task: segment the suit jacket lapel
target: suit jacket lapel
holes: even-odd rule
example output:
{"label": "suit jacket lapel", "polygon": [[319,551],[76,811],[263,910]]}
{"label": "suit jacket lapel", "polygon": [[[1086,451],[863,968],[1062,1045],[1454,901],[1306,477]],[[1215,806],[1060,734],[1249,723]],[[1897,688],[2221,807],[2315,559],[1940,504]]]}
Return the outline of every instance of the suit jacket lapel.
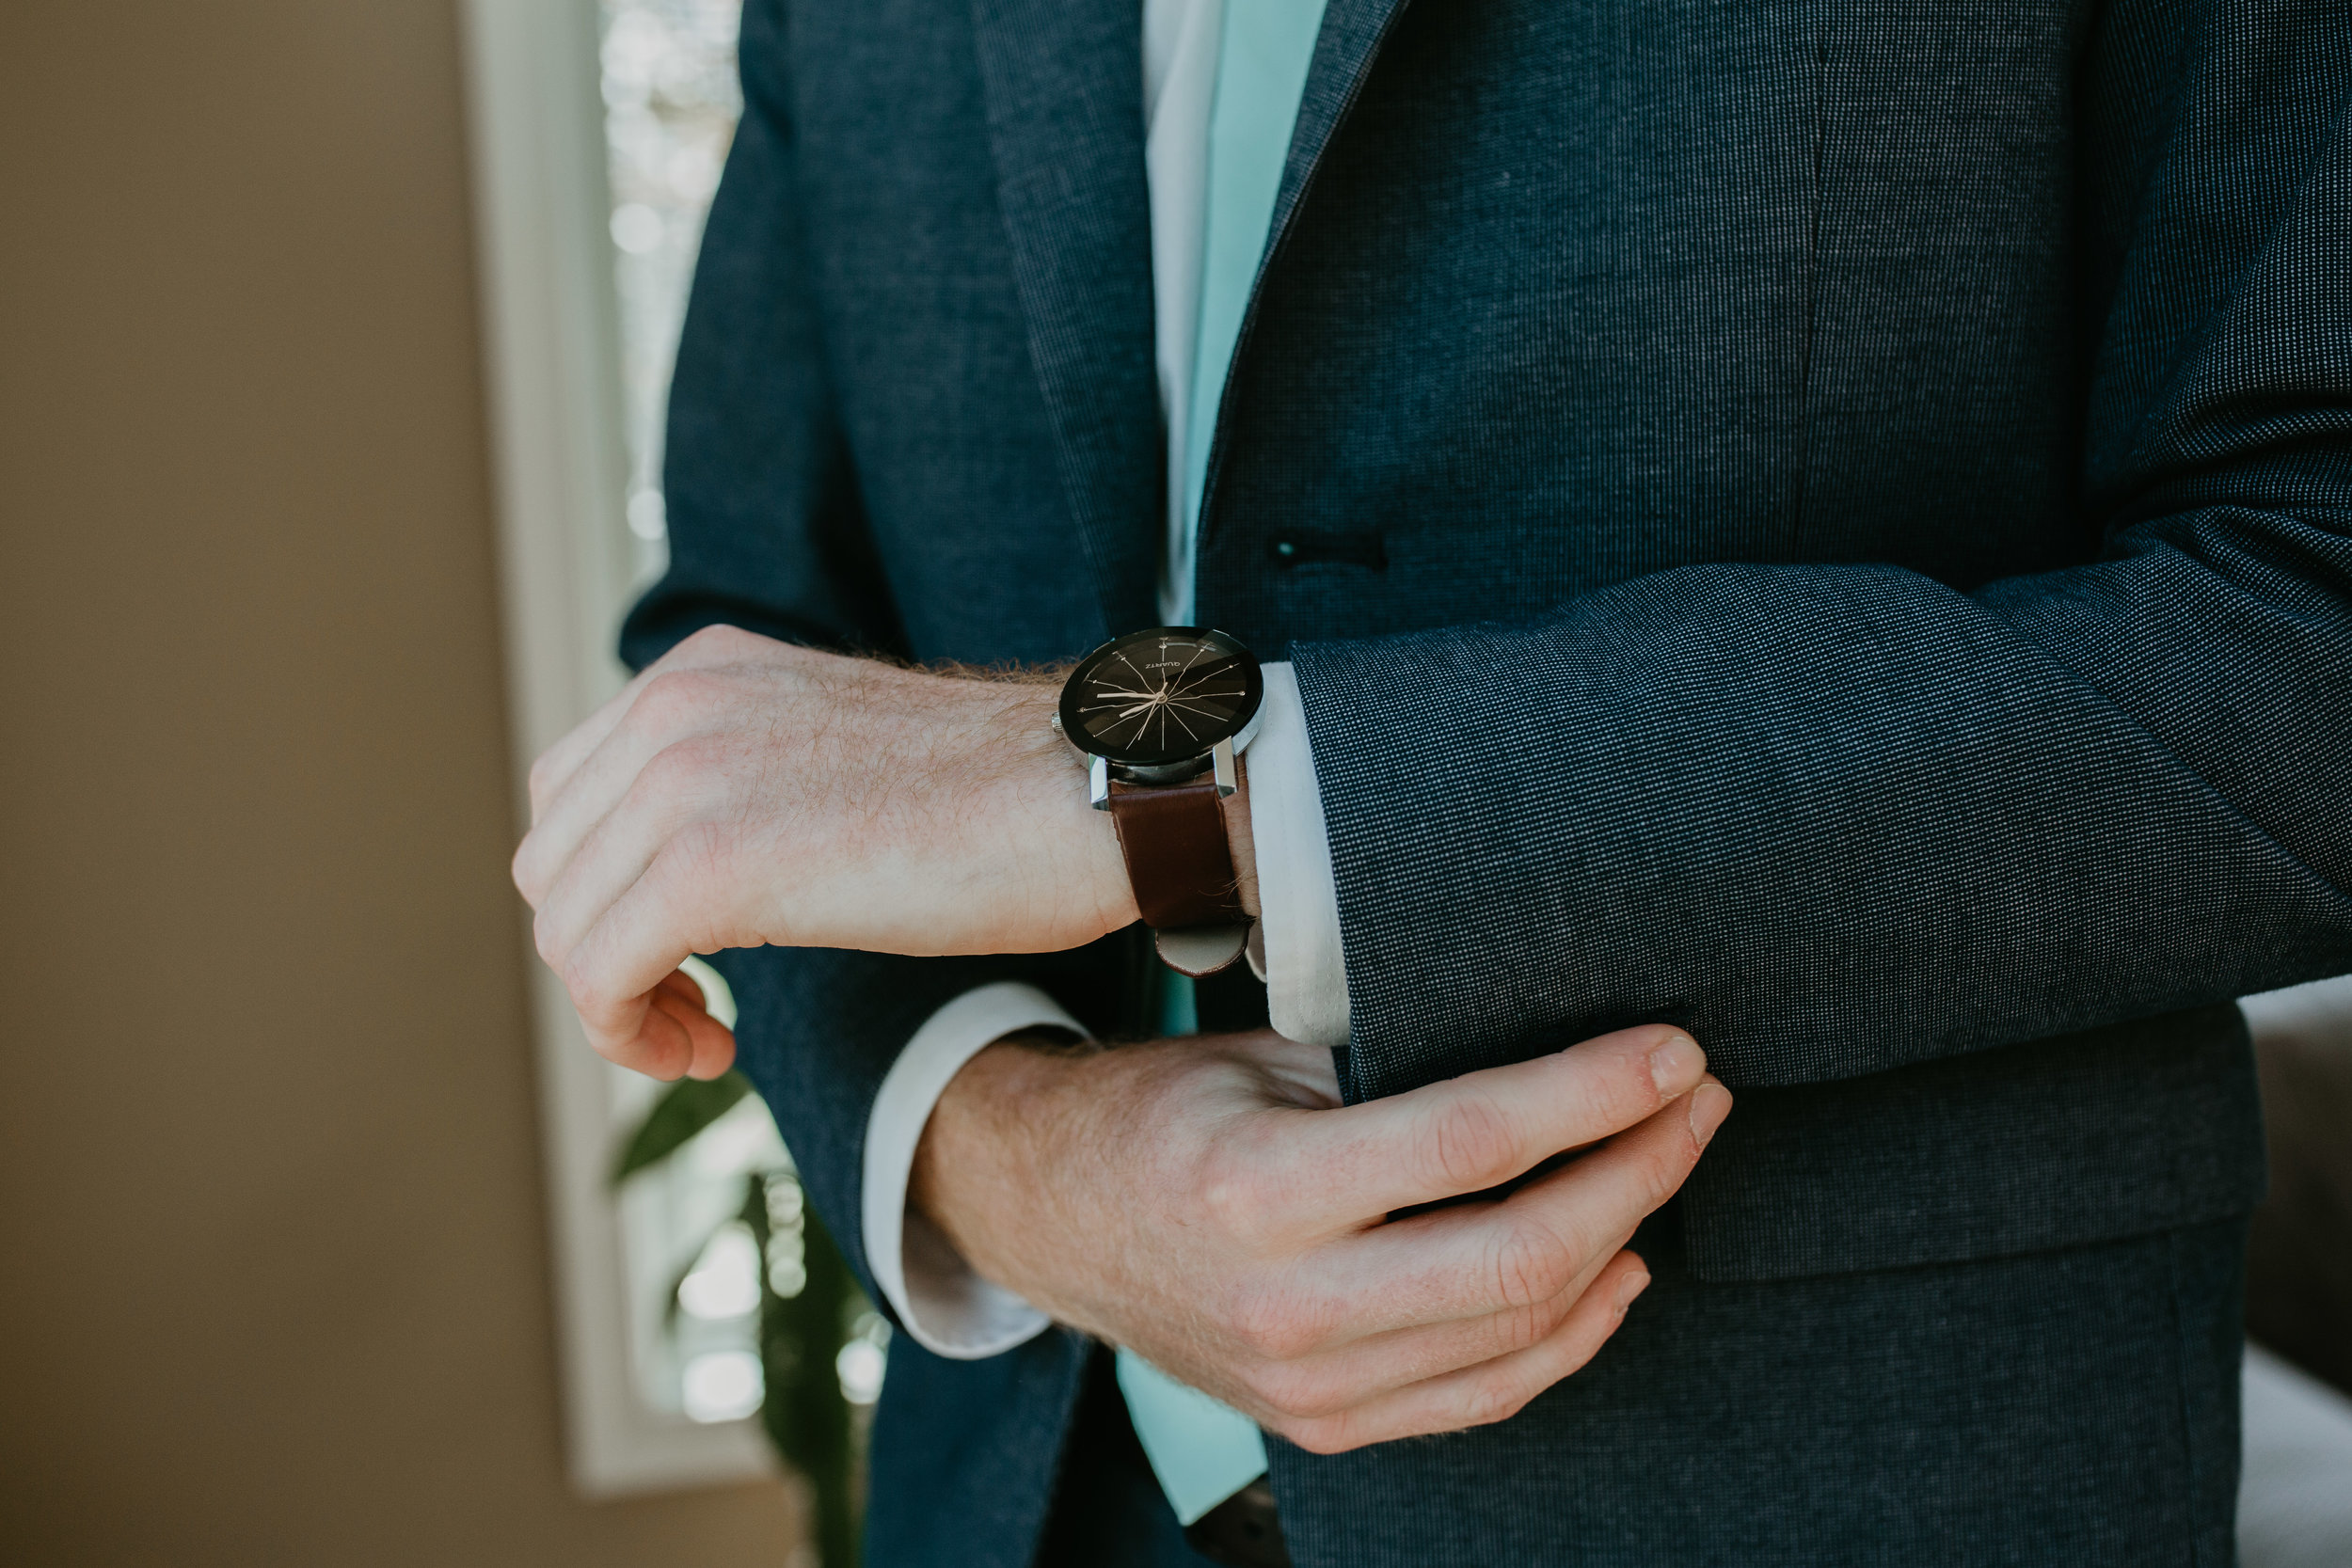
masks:
{"label": "suit jacket lapel", "polygon": [[[1359,95],[1373,62],[1406,0],[1328,0],[1302,93],[1299,111],[1271,220],[1267,241],[1228,371],[1227,386],[1232,387],[1248,352],[1268,268],[1280,252],[1295,220],[1300,202],[1336,131]],[[1226,438],[1224,411],[1220,409],[1202,499],[1200,538],[1204,546],[1216,527],[1216,499]]]}
{"label": "suit jacket lapel", "polygon": [[1141,91],[1139,0],[973,0],[975,28],[999,193],[1034,361],[1057,444],[1064,488],[1089,550],[1110,633],[1150,624],[1163,517],[1162,453],[1153,354],[1153,309]]}
{"label": "suit jacket lapel", "polygon": [[1380,47],[1406,0],[1328,0],[1303,92],[1299,112],[1269,231],[1268,259],[1278,252],[1303,193],[1334,132],[1356,99]]}

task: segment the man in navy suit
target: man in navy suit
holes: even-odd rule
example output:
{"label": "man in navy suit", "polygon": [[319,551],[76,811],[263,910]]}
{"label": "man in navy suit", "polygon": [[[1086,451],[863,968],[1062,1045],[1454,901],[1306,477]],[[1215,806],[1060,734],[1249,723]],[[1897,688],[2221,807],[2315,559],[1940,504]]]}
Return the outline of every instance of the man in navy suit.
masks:
{"label": "man in navy suit", "polygon": [[[2352,968],[2352,15],[2342,0],[1992,0],[1184,5],[1164,0],[755,0],[744,20],[745,116],[706,239],[672,398],[672,564],[625,634],[641,679],[542,762],[516,878],[598,1048],[660,1074],[719,1072],[740,1048],[836,1238],[901,1324],[874,1437],[874,1562],[2224,1563],[2235,1482],[2238,1256],[2262,1163],[2239,994]],[[1166,982],[1125,929],[1144,906],[1042,683],[1005,677],[1156,624],[1216,626],[1266,656],[1264,722],[1222,815],[1257,981]],[[742,1012],[730,1038],[675,965],[720,949]]]}

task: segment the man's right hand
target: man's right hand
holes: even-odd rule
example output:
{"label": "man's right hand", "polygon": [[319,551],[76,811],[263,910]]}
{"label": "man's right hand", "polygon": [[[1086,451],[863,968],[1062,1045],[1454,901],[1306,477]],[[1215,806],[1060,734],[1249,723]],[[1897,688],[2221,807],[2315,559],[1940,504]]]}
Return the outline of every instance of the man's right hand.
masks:
{"label": "man's right hand", "polygon": [[[1643,1025],[1548,1055],[1353,1107],[1341,1104],[1327,1053],[1264,1031],[1072,1053],[1001,1043],[976,1055],[939,1101],[917,1154],[911,1197],[977,1271],[1058,1320],[1136,1354],[1316,1453],[1502,1420],[1592,1357],[1649,1278],[1640,1258],[1623,1249],[1638,1224],[1679,1187],[1731,1103],[1688,1035]],[[1472,1201],[1392,1219],[1394,1212],[1493,1188],[1574,1149],[1581,1153],[1500,1200]]]}

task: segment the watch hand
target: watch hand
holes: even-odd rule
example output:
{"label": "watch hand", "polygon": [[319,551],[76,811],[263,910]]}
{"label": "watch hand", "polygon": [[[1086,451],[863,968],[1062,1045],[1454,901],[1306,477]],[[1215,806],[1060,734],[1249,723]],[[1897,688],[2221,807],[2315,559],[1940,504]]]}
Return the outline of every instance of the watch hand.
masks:
{"label": "watch hand", "polygon": [[1237,691],[1211,690],[1207,691],[1172,693],[1168,700],[1181,702],[1203,702],[1220,699],[1238,700],[1244,693]]}
{"label": "watch hand", "polygon": [[[1213,668],[1192,678],[1191,682],[1179,683],[1173,687],[1174,690],[1181,692],[1190,689],[1195,684],[1215,679],[1231,673],[1231,670]],[[1241,693],[1237,690],[1231,693],[1217,693],[1222,694],[1239,695]]]}

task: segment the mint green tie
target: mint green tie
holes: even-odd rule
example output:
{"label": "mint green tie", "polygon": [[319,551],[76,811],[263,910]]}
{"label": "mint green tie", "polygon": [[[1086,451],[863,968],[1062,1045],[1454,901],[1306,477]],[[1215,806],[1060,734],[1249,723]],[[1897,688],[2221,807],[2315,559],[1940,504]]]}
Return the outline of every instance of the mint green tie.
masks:
{"label": "mint green tie", "polygon": [[[1201,293],[1182,503],[1187,561],[1197,548],[1199,515],[1218,404],[1267,237],[1326,0],[1225,0],[1208,142]],[[1117,1354],[1117,1377],[1140,1443],[1181,1524],[1188,1526],[1267,1469],[1263,1436],[1248,1418],[1168,1376],[1128,1351]],[[1172,972],[1165,976],[1160,1021],[1165,1037],[1199,1030],[1192,981]]]}
{"label": "mint green tie", "polygon": [[1197,546],[1200,512],[1218,408],[1250,293],[1269,235],[1273,212],[1325,7],[1324,0],[1225,0],[1208,146],[1200,307],[1191,389],[1183,510],[1187,561]]}

